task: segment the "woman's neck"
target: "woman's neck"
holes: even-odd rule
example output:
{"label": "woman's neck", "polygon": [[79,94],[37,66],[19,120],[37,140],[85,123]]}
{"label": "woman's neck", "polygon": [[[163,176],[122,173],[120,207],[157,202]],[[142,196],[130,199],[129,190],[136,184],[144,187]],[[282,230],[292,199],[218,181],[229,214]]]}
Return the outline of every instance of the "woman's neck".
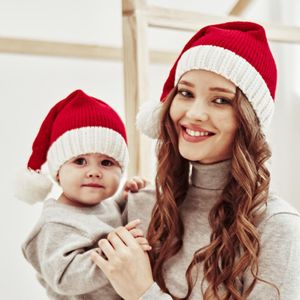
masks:
{"label": "woman's neck", "polygon": [[198,188],[212,190],[223,190],[227,183],[230,177],[231,167],[231,159],[212,164],[202,164],[198,162],[192,162],[192,172],[191,179],[192,185]]}

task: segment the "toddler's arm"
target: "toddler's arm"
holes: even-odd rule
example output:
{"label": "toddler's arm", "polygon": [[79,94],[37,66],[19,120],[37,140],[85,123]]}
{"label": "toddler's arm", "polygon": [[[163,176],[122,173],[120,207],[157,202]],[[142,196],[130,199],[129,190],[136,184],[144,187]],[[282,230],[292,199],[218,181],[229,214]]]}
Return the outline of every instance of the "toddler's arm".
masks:
{"label": "toddler's arm", "polygon": [[[48,223],[43,226],[36,236],[23,247],[24,256],[55,292],[62,295],[76,295],[89,293],[98,289],[110,286],[106,277],[102,271],[93,264],[90,256],[92,251],[95,251],[98,239],[102,235],[98,235],[97,239],[93,240],[83,232],[75,228],[63,224],[53,223]],[[106,233],[112,229],[106,228]]]}

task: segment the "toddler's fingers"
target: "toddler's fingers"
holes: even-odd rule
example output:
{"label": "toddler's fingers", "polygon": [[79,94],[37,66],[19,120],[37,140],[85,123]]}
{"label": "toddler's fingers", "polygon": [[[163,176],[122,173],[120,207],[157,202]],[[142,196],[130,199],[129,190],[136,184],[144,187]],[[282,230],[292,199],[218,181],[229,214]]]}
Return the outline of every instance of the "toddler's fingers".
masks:
{"label": "toddler's fingers", "polygon": [[146,180],[140,177],[133,177],[133,179],[136,183],[139,189],[144,188],[146,186],[147,182]]}
{"label": "toddler's fingers", "polygon": [[137,182],[136,182],[132,179],[128,181],[127,181],[124,188],[125,191],[137,192],[139,190],[139,186],[138,186]]}

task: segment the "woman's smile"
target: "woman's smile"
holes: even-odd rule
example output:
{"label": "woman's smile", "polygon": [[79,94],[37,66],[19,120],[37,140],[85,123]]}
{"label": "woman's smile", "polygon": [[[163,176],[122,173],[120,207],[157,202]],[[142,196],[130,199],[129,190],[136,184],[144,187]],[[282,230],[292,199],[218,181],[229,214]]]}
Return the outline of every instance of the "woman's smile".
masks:
{"label": "woman's smile", "polygon": [[183,126],[181,126],[181,134],[183,138],[184,139],[188,142],[195,143],[207,140],[208,139],[214,135],[215,134],[202,128],[197,129],[193,129]]}

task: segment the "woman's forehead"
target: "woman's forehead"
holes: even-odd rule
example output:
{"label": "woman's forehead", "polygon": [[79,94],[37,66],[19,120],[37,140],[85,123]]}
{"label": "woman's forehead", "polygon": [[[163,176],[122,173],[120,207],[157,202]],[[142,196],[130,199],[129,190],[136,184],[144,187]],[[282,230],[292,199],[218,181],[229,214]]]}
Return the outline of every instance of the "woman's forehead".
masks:
{"label": "woman's forehead", "polygon": [[225,89],[230,92],[234,94],[235,94],[236,88],[235,84],[230,81],[223,76],[218,74],[211,71],[210,71],[199,69],[195,70],[191,70],[183,74],[179,81],[178,85],[182,84],[190,86],[195,86],[195,87],[201,84],[205,84],[203,85],[208,86],[211,88],[218,89]]}

